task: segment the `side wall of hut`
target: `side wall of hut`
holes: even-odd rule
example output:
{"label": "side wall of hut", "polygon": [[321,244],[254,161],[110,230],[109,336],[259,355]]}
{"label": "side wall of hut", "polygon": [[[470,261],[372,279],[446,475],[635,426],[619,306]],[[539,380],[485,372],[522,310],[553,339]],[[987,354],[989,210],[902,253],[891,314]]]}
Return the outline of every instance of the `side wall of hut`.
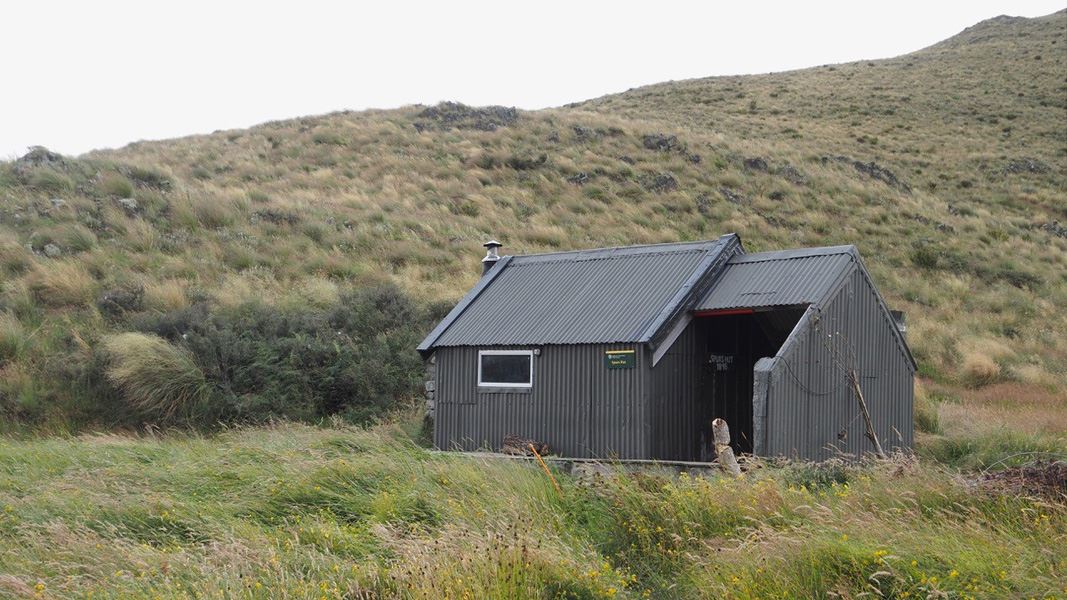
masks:
{"label": "side wall of hut", "polygon": [[885,310],[863,269],[858,265],[845,276],[839,291],[820,308],[810,308],[794,333],[768,368],[764,422],[765,432],[764,452],[769,455],[780,455],[811,459],[826,459],[841,452],[857,456],[874,450],[864,433],[865,427],[856,395],[849,381],[848,371],[854,369],[857,373],[876,433],[885,449],[913,447],[914,370],[909,358],[896,339],[895,324]]}
{"label": "side wall of hut", "polygon": [[[546,442],[554,453],[570,457],[625,458],[647,458],[649,450],[648,405],[647,401],[650,382],[647,353],[639,345],[605,345],[458,347],[442,347],[435,351],[434,443],[439,449],[480,450],[499,451],[505,436],[511,434]],[[533,385],[528,391],[496,391],[477,387],[478,351],[489,349],[536,349],[540,352],[533,360]],[[627,368],[607,368],[605,353],[610,350],[635,350],[635,364]]]}

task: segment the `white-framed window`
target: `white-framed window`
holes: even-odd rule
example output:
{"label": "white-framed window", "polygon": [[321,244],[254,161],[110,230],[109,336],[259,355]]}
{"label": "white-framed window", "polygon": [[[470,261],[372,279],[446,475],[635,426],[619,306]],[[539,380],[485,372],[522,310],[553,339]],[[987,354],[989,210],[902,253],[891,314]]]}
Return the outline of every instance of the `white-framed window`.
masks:
{"label": "white-framed window", "polygon": [[533,379],[533,350],[480,350],[478,354],[478,387],[515,388],[531,388]]}

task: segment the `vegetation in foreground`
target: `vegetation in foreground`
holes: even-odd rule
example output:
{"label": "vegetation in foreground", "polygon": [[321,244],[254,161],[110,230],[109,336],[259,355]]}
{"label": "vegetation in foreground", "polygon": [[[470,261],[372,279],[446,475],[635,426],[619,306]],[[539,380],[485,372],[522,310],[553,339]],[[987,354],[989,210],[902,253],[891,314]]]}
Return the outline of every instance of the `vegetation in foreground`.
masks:
{"label": "vegetation in foreground", "polygon": [[178,598],[774,598],[850,597],[1043,598],[1067,595],[1067,506],[1053,498],[1006,494],[933,464],[908,459],[849,467],[841,464],[768,466],[740,478],[620,472],[589,486],[559,471],[560,495],[536,464],[433,453],[413,444],[406,422],[363,429],[287,424],[227,431],[210,438],[181,434],[160,437],[105,434],[27,439],[0,438],[0,594],[11,597]]}

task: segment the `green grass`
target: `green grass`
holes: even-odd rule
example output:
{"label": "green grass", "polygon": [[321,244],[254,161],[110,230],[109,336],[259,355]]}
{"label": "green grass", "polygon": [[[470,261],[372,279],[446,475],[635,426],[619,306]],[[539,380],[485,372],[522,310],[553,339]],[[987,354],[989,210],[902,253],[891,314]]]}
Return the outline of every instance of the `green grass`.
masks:
{"label": "green grass", "polygon": [[289,425],[228,431],[208,438],[178,433],[160,437],[104,434],[0,440],[0,594],[49,597],[456,598],[802,598],[873,593],[895,597],[1023,597],[1067,594],[1064,556],[1051,550],[1067,542],[1067,509],[1043,501],[976,490],[942,467],[902,460],[885,465],[765,467],[740,480],[653,472],[623,473],[589,487],[558,471],[562,496],[534,464],[431,453],[413,444],[403,422],[366,429]]}
{"label": "green grass", "polygon": [[[1052,224],[1066,222],[1067,155],[1063,73],[1067,70],[1067,12],[1039,19],[993,19],[935,46],[902,57],[765,75],[672,82],[545,111],[479,110],[456,105],[336,113],[65,158],[38,148],[22,159],[0,164],[0,432],[0,549],[0,597],[572,598],[1053,597],[1066,595],[1064,507],[1046,500],[994,494],[974,485],[978,472],[1063,454],[1067,446],[1067,241]],[[336,423],[372,423],[414,398],[423,377],[414,344],[479,277],[482,241],[498,237],[510,253],[712,238],[729,231],[740,233],[748,250],[856,243],[887,303],[908,313],[909,341],[922,375],[916,394],[917,462],[768,466],[740,480],[625,473],[590,488],[559,472],[563,496],[531,465],[432,454],[414,444],[416,420],[357,430]],[[134,435],[90,431],[156,431],[171,422],[210,430]],[[269,425],[281,418],[333,426]]]}

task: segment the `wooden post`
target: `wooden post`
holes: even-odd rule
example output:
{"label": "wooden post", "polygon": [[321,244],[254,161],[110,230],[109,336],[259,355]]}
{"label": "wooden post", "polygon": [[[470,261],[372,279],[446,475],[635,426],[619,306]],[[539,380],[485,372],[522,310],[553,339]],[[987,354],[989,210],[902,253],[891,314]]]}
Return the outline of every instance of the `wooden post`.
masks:
{"label": "wooden post", "polygon": [[868,408],[864,399],[858,376],[855,369],[849,369],[849,379],[859,403],[861,411],[865,424],[866,432],[866,436],[872,443],[874,447],[876,455],[881,459],[886,459],[887,456],[882,447],[874,429]]}
{"label": "wooden post", "polygon": [[730,435],[728,425],[726,421],[720,418],[716,418],[712,423],[713,435],[714,444],[720,467],[722,470],[736,477],[741,476],[741,471],[738,463],[730,445]]}

